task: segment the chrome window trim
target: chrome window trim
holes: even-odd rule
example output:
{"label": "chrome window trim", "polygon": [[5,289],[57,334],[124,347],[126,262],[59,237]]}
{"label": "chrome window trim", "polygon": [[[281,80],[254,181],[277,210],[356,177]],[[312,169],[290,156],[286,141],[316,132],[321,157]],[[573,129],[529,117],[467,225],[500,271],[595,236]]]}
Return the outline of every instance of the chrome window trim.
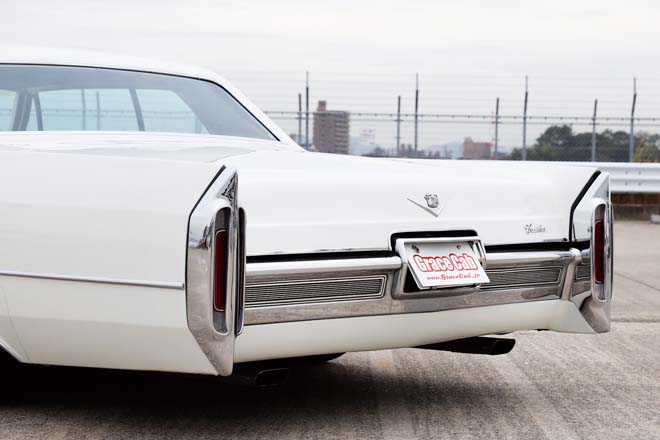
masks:
{"label": "chrome window trim", "polygon": [[167,289],[182,290],[185,288],[184,283],[166,282],[141,280],[135,280],[87,276],[79,276],[55,274],[49,274],[15,271],[0,271],[0,276],[38,279],[62,281],[117,285]]}
{"label": "chrome window trim", "polygon": [[[237,292],[241,285],[239,265],[240,256],[237,247],[239,243],[239,212],[237,202],[237,191],[238,179],[236,171],[224,167],[192,211],[189,221],[186,278],[186,314],[189,328],[208,360],[219,375],[226,376],[232,374],[234,359],[234,346],[236,335],[241,329],[237,327],[235,320],[240,315],[237,310],[242,311],[243,304],[238,304],[238,299],[243,297]],[[226,302],[224,312],[215,312],[213,302],[213,280],[215,233],[222,228],[228,231],[228,262],[226,282]],[[228,225],[218,225],[220,212],[225,209],[229,209]]]}

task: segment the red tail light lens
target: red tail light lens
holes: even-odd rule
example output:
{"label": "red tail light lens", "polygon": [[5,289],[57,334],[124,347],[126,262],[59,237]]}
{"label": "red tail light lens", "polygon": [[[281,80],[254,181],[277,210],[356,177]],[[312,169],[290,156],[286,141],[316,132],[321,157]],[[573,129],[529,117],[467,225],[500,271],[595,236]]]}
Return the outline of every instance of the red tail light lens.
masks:
{"label": "red tail light lens", "polygon": [[604,282],[605,264],[605,257],[604,253],[605,251],[604,220],[597,220],[594,224],[594,232],[593,255],[592,255],[594,270],[594,281],[601,284]]}
{"label": "red tail light lens", "polygon": [[216,232],[215,236],[214,257],[214,284],[213,288],[214,294],[214,308],[218,311],[225,312],[227,281],[228,248],[227,237],[227,231],[221,230]]}

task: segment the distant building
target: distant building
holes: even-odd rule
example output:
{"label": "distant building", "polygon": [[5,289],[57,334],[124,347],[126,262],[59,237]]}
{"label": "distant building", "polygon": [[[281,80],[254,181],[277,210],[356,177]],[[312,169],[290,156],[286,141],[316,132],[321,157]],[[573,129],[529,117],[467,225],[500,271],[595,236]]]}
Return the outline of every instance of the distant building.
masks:
{"label": "distant building", "polygon": [[360,130],[359,139],[360,143],[369,145],[374,146],[376,145],[375,140],[375,130],[366,128],[364,128]]}
{"label": "distant building", "polygon": [[350,113],[346,111],[333,111],[327,110],[327,105],[326,101],[319,101],[317,109],[313,115],[314,119],[313,124],[313,144],[317,151],[330,153],[343,154],[348,154],[350,141]]}
{"label": "distant building", "polygon": [[454,141],[441,144],[434,144],[425,148],[430,152],[439,154],[440,158],[445,159],[462,159],[463,149],[463,143],[461,142]]}
{"label": "distant building", "polygon": [[484,159],[491,159],[491,151],[493,144],[489,142],[474,142],[471,137],[466,137],[463,143],[463,159],[471,159],[475,160]]}

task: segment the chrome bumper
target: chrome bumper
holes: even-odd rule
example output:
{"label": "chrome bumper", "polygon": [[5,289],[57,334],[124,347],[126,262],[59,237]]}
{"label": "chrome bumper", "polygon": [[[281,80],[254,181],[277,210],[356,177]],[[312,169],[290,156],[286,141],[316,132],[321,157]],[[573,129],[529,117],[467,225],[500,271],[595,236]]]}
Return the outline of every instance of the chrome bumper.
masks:
{"label": "chrome bumper", "polygon": [[[585,304],[591,290],[590,277],[584,279],[584,273],[588,274],[589,250],[568,249],[552,251],[518,252],[491,252],[487,254],[487,271],[492,281],[488,285],[418,291],[411,290],[402,295],[401,290],[406,283],[407,272],[406,265],[398,255],[369,258],[355,258],[247,263],[245,325],[251,325],[337,318],[395,314],[432,312],[473,307],[559,299],[573,302],[579,310]],[[588,321],[595,331],[607,331],[605,327],[609,328],[609,314],[598,317],[597,322]]]}

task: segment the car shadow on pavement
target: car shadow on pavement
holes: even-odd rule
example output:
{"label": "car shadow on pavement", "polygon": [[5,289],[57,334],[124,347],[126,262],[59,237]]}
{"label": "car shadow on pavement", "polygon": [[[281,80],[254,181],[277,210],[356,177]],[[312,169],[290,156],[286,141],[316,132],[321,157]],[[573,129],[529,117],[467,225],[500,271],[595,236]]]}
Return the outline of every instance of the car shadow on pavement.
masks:
{"label": "car shadow on pavement", "polygon": [[[68,435],[74,436],[76,430],[97,429],[122,432],[128,436],[147,436],[159,432],[163,438],[189,432],[191,426],[200,437],[221,431],[230,437],[250,434],[264,436],[276,432],[281,435],[329,430],[356,437],[369,436],[383,429],[383,424],[407,412],[405,406],[419,404],[423,408],[429,400],[435,405],[443,405],[444,396],[468,396],[463,401],[465,411],[478,406],[480,400],[488,400],[503,390],[466,383],[453,383],[436,378],[420,387],[414,378],[393,370],[389,372],[373,371],[368,362],[333,362],[327,364],[294,368],[283,386],[259,387],[233,384],[216,377],[196,375],[57,367],[25,366],[22,377],[24,391],[19,401],[2,409],[6,422],[21,423],[20,413],[41,414],[40,421],[57,419],[69,426]],[[451,399],[452,407],[458,403]]]}

